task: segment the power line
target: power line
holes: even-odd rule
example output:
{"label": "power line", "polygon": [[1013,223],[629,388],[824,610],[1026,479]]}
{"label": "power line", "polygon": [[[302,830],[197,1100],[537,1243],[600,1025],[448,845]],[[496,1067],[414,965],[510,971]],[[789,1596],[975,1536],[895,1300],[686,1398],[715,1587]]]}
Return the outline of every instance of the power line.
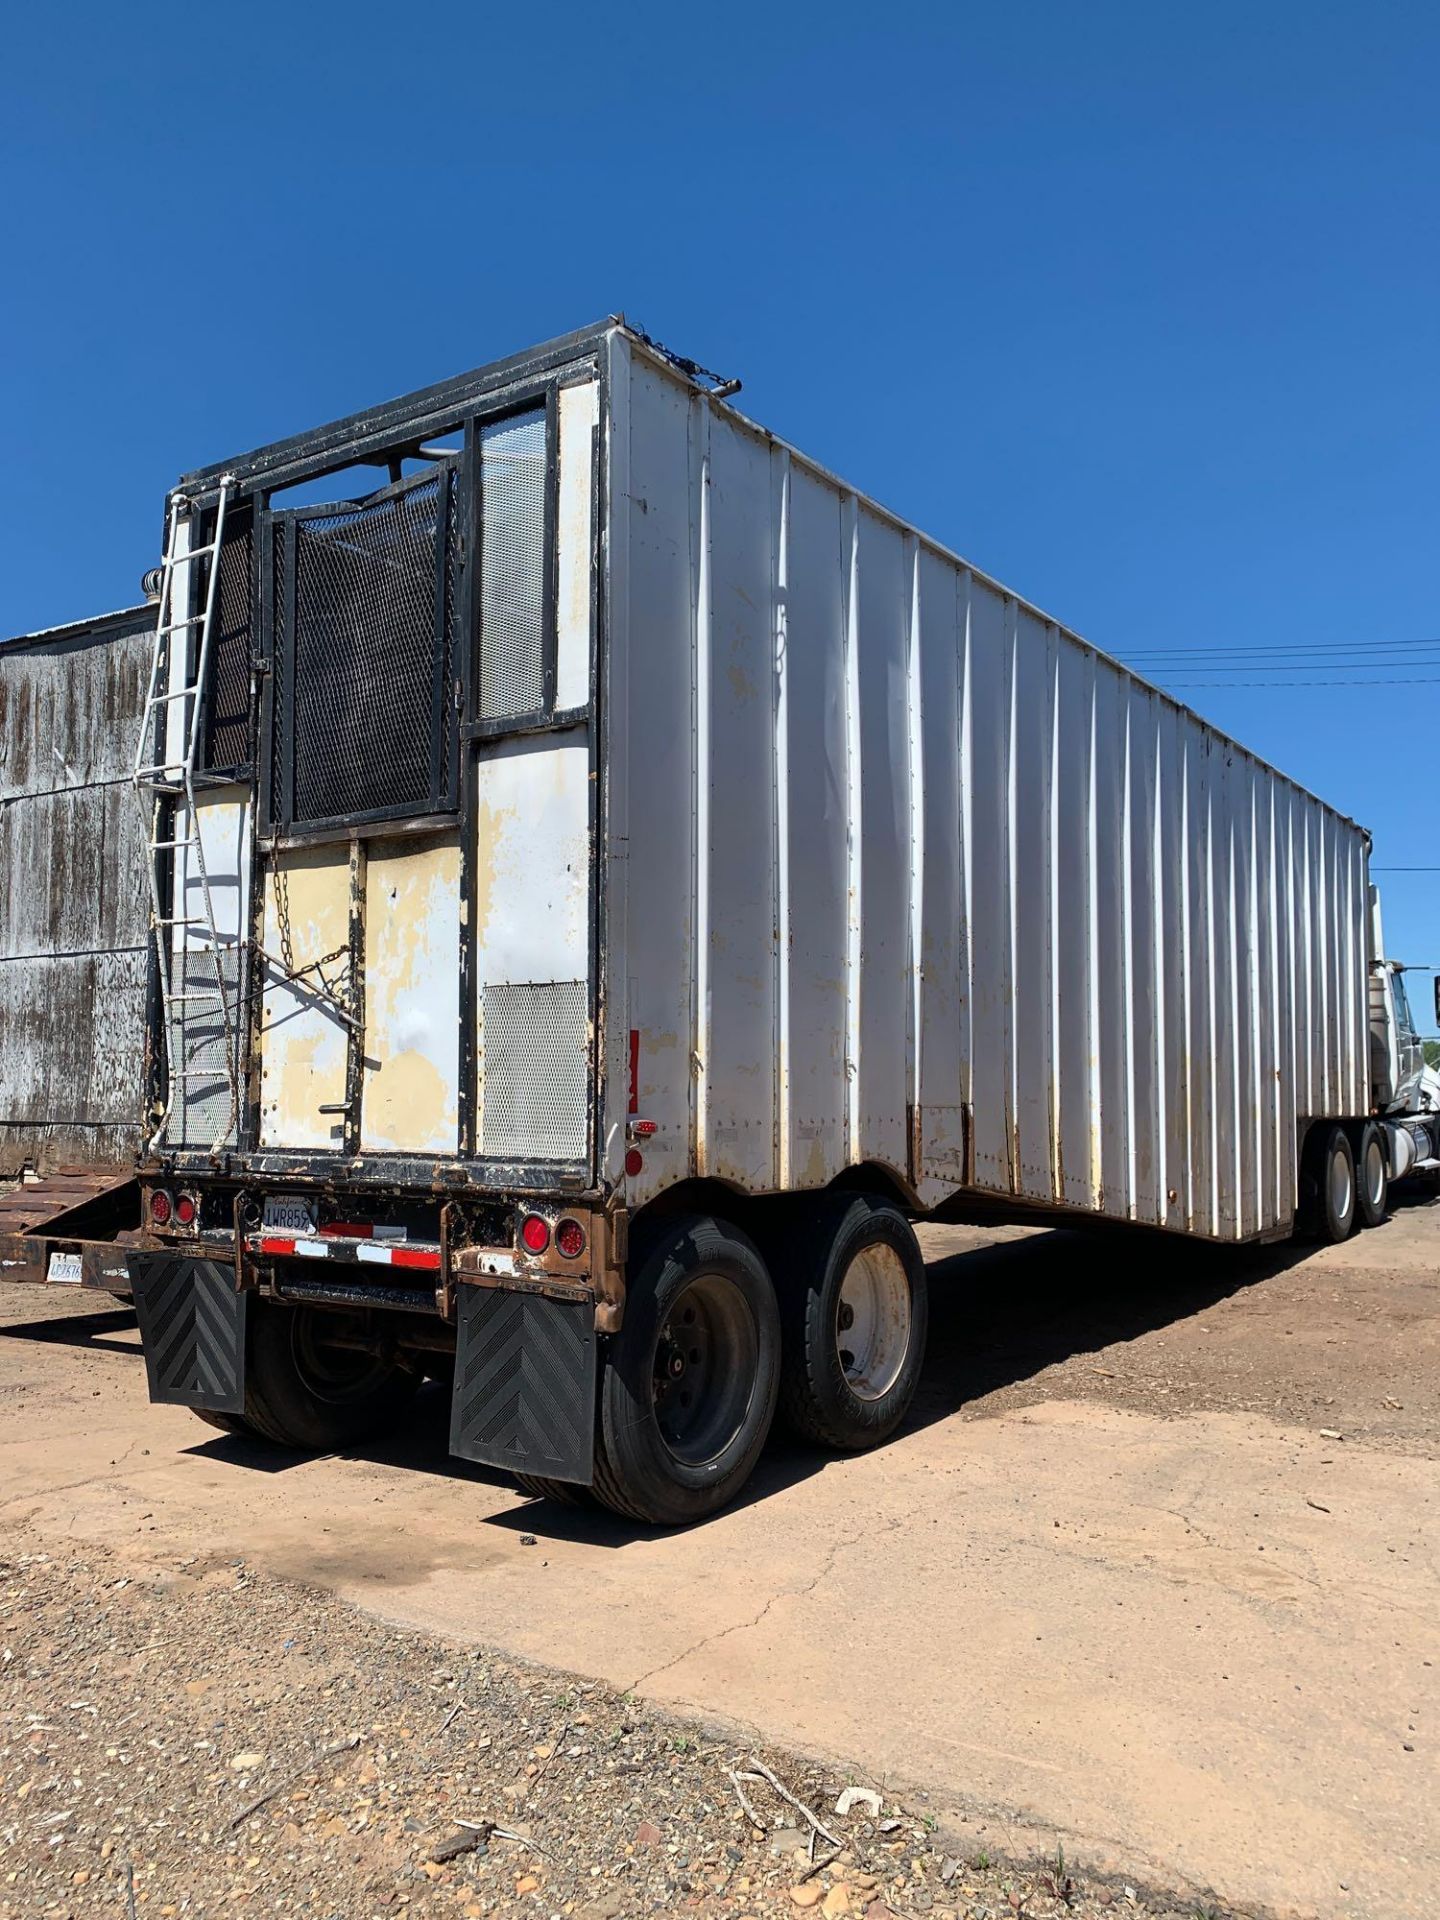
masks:
{"label": "power line", "polygon": [[1440,866],[1393,866],[1389,865],[1379,866],[1372,865],[1370,871],[1375,872],[1406,872],[1423,873],[1440,872]]}
{"label": "power line", "polygon": [[1209,674],[1303,674],[1307,672],[1328,672],[1332,674],[1361,674],[1374,671],[1377,666],[1440,666],[1440,656],[1422,660],[1357,660],[1352,664],[1343,660],[1215,660],[1215,664],[1202,667],[1199,660],[1178,660],[1153,664],[1147,660],[1129,660],[1125,662],[1133,674],[1144,674],[1148,680],[1169,680],[1170,674],[1192,674],[1203,671]]}
{"label": "power line", "polygon": [[1285,690],[1296,687],[1337,687],[1392,686],[1433,684],[1440,685],[1440,676],[1408,677],[1353,679],[1214,680],[1165,680],[1166,687],[1203,688],[1240,688],[1249,687]]}
{"label": "power line", "polygon": [[1282,655],[1364,651],[1367,647],[1380,652],[1440,647],[1440,636],[1410,640],[1320,643],[1229,643],[1213,646],[1138,647],[1127,658],[1144,658],[1177,657],[1195,659],[1236,655],[1277,654]]}
{"label": "power line", "polygon": [[1131,664],[1143,663],[1156,670],[1194,666],[1226,671],[1241,670],[1246,666],[1272,664],[1277,671],[1313,664],[1341,669],[1351,659],[1356,666],[1409,664],[1432,665],[1440,651],[1440,643],[1425,650],[1388,650],[1383,648],[1336,658],[1321,651],[1292,653],[1271,652],[1263,649],[1232,654],[1215,654],[1202,650],[1190,650],[1178,656],[1158,656],[1138,653],[1125,656]]}

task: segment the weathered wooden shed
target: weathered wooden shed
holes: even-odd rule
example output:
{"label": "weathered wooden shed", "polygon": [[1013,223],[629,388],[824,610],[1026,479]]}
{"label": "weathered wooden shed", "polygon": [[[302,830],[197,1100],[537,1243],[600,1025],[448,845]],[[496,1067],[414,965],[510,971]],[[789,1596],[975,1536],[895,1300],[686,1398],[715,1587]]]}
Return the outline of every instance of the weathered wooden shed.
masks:
{"label": "weathered wooden shed", "polygon": [[77,1165],[121,1165],[133,1160],[138,1141],[143,1062],[148,916],[144,832],[131,781],[155,617],[154,607],[140,605],[0,644],[0,1177]]}

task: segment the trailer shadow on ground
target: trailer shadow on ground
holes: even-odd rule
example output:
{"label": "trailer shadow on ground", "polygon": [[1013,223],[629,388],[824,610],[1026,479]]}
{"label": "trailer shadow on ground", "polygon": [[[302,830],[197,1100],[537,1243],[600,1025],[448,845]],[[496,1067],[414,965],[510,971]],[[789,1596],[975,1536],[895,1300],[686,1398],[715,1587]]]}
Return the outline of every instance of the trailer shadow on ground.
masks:
{"label": "trailer shadow on ground", "polygon": [[997,1390],[1024,1383],[1051,1366],[1135,1339],[1187,1319],[1302,1262],[1315,1249],[1299,1242],[1255,1249],[1209,1246],[1123,1229],[1058,1229],[956,1254],[929,1264],[931,1323],[927,1361],[910,1428],[951,1416]]}
{"label": "trailer shadow on ground", "polygon": [[24,1315],[26,1308],[41,1290],[35,1288],[16,1291],[5,1304],[10,1310],[10,1315],[0,1315],[0,1339],[11,1339],[122,1353],[132,1352],[138,1360],[143,1358],[133,1309],[125,1305],[118,1305],[78,1316],[70,1315],[37,1321]]}

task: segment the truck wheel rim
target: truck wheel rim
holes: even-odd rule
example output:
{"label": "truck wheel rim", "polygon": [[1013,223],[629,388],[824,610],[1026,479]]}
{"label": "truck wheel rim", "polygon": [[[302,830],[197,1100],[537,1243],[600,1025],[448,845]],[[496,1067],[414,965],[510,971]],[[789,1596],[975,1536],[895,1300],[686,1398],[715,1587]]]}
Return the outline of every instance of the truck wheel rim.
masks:
{"label": "truck wheel rim", "polygon": [[1372,1207],[1379,1208],[1384,1197],[1385,1181],[1385,1160],[1380,1142],[1373,1137],[1368,1144],[1365,1160],[1365,1165],[1368,1195]]}
{"label": "truck wheel rim", "polygon": [[658,1428],[666,1449],[677,1462],[690,1467],[703,1466],[720,1457],[745,1427],[760,1356],[755,1318],[741,1289],[726,1274],[697,1274],[678,1294],[661,1325],[653,1367],[653,1403]]}
{"label": "truck wheel rim", "polygon": [[862,1401],[877,1401],[892,1388],[902,1372],[909,1349],[911,1332],[911,1295],[908,1275],[899,1253],[886,1242],[875,1242],[858,1251],[846,1269],[837,1304],[835,1345],[848,1388]]}
{"label": "truck wheel rim", "polygon": [[1331,1156],[1330,1173],[1330,1195],[1332,1211],[1336,1219],[1342,1220],[1348,1215],[1352,1202],[1352,1180],[1350,1166],[1345,1154],[1337,1148]]}

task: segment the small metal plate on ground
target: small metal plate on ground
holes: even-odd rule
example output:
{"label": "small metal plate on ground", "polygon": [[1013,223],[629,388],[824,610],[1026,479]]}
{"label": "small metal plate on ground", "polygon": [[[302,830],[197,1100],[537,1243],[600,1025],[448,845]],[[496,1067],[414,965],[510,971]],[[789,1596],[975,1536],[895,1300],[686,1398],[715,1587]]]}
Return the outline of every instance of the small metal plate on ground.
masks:
{"label": "small metal plate on ground", "polygon": [[593,1300],[566,1301],[500,1288],[461,1285],[457,1297],[457,1349],[450,1446],[451,1453],[484,1465],[549,1478],[588,1484],[593,1474],[596,1361]]}

